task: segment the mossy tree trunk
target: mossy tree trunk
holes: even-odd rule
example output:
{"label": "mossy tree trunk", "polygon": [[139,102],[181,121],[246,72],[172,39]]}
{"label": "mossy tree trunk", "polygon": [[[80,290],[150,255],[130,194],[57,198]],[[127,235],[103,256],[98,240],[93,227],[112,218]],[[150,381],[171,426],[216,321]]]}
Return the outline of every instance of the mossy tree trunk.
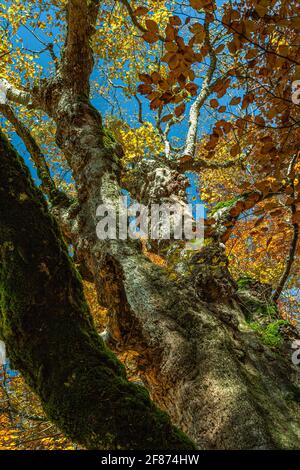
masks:
{"label": "mossy tree trunk", "polygon": [[171,424],[170,419],[151,402],[145,388],[127,382],[124,368],[106,347],[96,331],[83,295],[81,281],[70,259],[56,223],[48,212],[46,203],[40,191],[36,189],[25,165],[4,137],[0,134],[0,292],[1,296],[0,337],[5,341],[13,366],[21,371],[27,382],[40,397],[46,414],[71,438],[89,448],[98,449],[169,449],[194,449],[192,442]]}

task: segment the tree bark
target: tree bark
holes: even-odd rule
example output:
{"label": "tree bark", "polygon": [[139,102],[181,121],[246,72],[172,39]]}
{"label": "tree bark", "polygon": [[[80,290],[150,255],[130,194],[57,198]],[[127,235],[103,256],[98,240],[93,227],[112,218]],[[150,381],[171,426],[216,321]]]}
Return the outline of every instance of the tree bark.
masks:
{"label": "tree bark", "polygon": [[113,337],[125,347],[136,348],[142,357],[145,381],[154,400],[167,411],[176,423],[201,447],[210,449],[295,448],[299,445],[299,388],[296,384],[297,373],[288,356],[281,355],[265,346],[246,323],[237,296],[218,243],[204,249],[198,258],[191,261],[191,277],[179,282],[170,281],[166,272],[153,264],[142,255],[139,242],[116,240],[99,241],[94,234],[97,221],[95,214],[97,205],[104,202],[113,205],[119,196],[118,167],[114,148],[104,137],[99,114],[88,104],[80,101],[63,108],[57,107],[58,141],[67,156],[78,186],[80,225],[76,233],[77,243],[81,248],[93,274],[101,303],[108,307],[111,315],[109,327]]}
{"label": "tree bark", "polygon": [[8,353],[14,367],[21,371],[27,382],[39,396],[46,414],[70,437],[90,449],[195,449],[191,441],[171,424],[170,419],[151,402],[146,388],[127,382],[124,368],[114,355],[109,351],[96,331],[83,295],[81,282],[72,264],[56,223],[47,211],[47,205],[40,191],[36,188],[23,162],[0,133],[0,218],[1,222],[0,235],[0,335],[7,345]]}
{"label": "tree bark", "polygon": [[[68,228],[73,243],[94,278],[100,303],[110,310],[109,328],[112,335],[124,348],[137,349],[143,366],[142,375],[153,398],[196,443],[198,447],[207,449],[300,448],[299,375],[286,350],[275,351],[263,345],[259,337],[247,325],[235,285],[230,276],[221,241],[229,233],[218,232],[218,221],[224,217],[231,227],[242,209],[251,205],[247,197],[237,201],[229,211],[218,215],[210,243],[199,253],[187,260],[187,275],[175,281],[169,278],[169,272],[151,263],[142,253],[139,241],[127,240],[98,240],[96,236],[96,210],[99,204],[118,205],[120,191],[120,171],[118,146],[106,133],[102,126],[101,116],[89,101],[89,78],[92,68],[91,36],[96,17],[96,1],[86,2],[70,0],[68,4],[68,32],[62,64],[56,75],[34,91],[33,101],[56,122],[58,144],[66,156],[78,189],[78,205],[75,211],[69,209],[59,217]],[[68,388],[63,402],[68,412],[72,408],[70,427],[76,429],[82,401],[80,394],[73,395]],[[51,369],[59,362],[54,345],[54,340],[59,332],[49,324],[51,342],[45,353],[45,361]],[[31,356],[25,357],[17,363],[48,381],[47,371],[39,370],[39,363],[32,364]],[[69,369],[67,364],[74,359],[68,353],[53,383],[62,384]],[[79,393],[89,397],[91,411],[98,397],[89,392],[91,386],[87,378]],[[31,336],[27,335],[26,340],[34,351],[38,330],[31,330]],[[74,341],[67,331],[71,351],[86,347]],[[61,408],[59,403],[52,402],[54,419]],[[107,421],[113,411],[108,407]],[[261,198],[259,194],[254,196],[255,202]],[[39,394],[43,397],[43,391],[38,389]],[[83,365],[79,372],[84,373]]]}

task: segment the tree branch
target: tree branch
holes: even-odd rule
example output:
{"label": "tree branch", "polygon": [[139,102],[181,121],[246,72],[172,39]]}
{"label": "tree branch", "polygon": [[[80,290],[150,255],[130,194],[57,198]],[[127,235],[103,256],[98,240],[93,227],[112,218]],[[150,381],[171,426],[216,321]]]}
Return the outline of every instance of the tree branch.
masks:
{"label": "tree branch", "polygon": [[276,193],[270,190],[269,192],[265,193],[257,189],[240,195],[237,199],[230,203],[225,207],[223,207],[213,213],[205,222],[206,228],[205,233],[205,237],[211,237],[224,243],[228,240],[233,229],[239,217],[244,211],[252,209],[258,203],[266,199],[283,193],[284,188],[282,186]]}
{"label": "tree branch", "polygon": [[47,416],[75,441],[90,449],[195,449],[194,444],[171,424],[170,418],[152,403],[145,389],[127,381],[124,367],[105,345],[95,329],[83,292],[81,281],[75,271],[54,219],[49,215],[42,195],[35,186],[22,160],[0,132],[0,218],[1,222],[0,241],[0,285],[1,291],[0,334],[5,342],[12,365],[22,373],[26,381],[39,396]]}
{"label": "tree branch", "polygon": [[[133,24],[143,33],[146,33],[148,30],[139,22],[134,14],[134,11],[131,6],[128,0],[118,0],[120,3],[124,5],[131,19]],[[165,39],[162,35],[158,34],[157,36],[161,41],[165,41]]]}
{"label": "tree branch", "polygon": [[100,3],[99,0],[69,0],[67,6],[67,36],[62,56],[61,73],[65,85],[78,94],[89,94],[90,85],[89,80],[94,64],[93,55],[91,44],[91,39],[95,31],[96,22]]}
{"label": "tree branch", "polygon": [[135,93],[133,96],[137,102],[138,106],[138,121],[142,124],[144,124],[143,115],[142,101],[139,98]]}
{"label": "tree branch", "polygon": [[41,51],[39,53],[46,51],[49,51],[51,57],[55,67],[57,69],[58,62],[54,50],[54,44],[51,42],[47,43],[42,40],[38,35],[25,24],[23,24],[23,27],[35,37],[41,44],[45,46],[45,48]]}
{"label": "tree branch", "polygon": [[12,414],[13,415],[22,419],[24,419],[41,422],[45,422],[47,421],[45,417],[33,415],[28,414],[21,411],[14,407],[13,407],[10,409],[5,408],[0,406],[0,413]]}
{"label": "tree branch", "polygon": [[44,155],[36,141],[33,137],[30,131],[18,118],[12,108],[8,105],[0,104],[0,111],[3,115],[13,126],[17,134],[23,141],[30,155],[37,170],[38,176],[42,183],[42,188],[44,192],[49,198],[51,204],[55,205],[63,203],[66,204],[70,203],[68,196],[57,188],[54,181],[51,176],[49,168]]}
{"label": "tree branch", "polygon": [[[296,221],[292,223],[293,229],[293,233],[290,246],[289,252],[287,257],[284,271],[274,292],[272,297],[274,302],[278,301],[279,298],[285,286],[291,271],[292,266],[294,261],[299,237],[299,226]],[[295,199],[295,191],[293,182],[290,177],[299,155],[299,153],[296,153],[291,161],[288,172],[288,178],[291,185],[293,187],[294,197]],[[292,203],[291,208],[292,222],[297,210],[296,203]]]}
{"label": "tree branch", "polygon": [[216,18],[215,19],[223,24],[223,25],[234,33],[238,35],[238,37],[242,37],[244,40],[253,45],[267,54],[274,55],[291,63],[296,65],[300,65],[300,62],[297,61],[290,56],[291,55],[287,56],[279,53],[274,50],[271,50],[267,48],[256,42],[250,38],[244,33],[234,28],[232,24],[228,24]]}
{"label": "tree branch", "polygon": [[200,111],[207,98],[210,94],[213,88],[211,83],[214,73],[216,69],[217,62],[217,58],[210,40],[209,21],[209,16],[206,14],[204,25],[205,33],[206,33],[205,40],[205,44],[208,48],[210,59],[210,64],[205,78],[204,79],[201,91],[198,95],[195,101],[190,109],[189,120],[189,126],[183,155],[193,157],[195,153],[198,123],[199,119]]}
{"label": "tree branch", "polygon": [[167,122],[164,132],[162,129],[161,125],[162,121],[161,117],[161,108],[158,112],[157,121],[156,126],[158,130],[165,148],[165,156],[167,160],[169,159],[171,155],[171,151],[175,152],[175,150],[171,145],[168,136],[173,125],[178,124],[183,121],[184,117],[183,115],[177,118],[174,114],[173,117]]}
{"label": "tree branch", "polygon": [[23,105],[27,107],[32,107],[32,97],[31,93],[28,92],[23,90],[18,89],[11,84],[5,79],[0,79],[0,91],[3,91],[7,100],[11,101],[15,103]]}
{"label": "tree branch", "polygon": [[178,170],[181,172],[192,171],[196,171],[194,172],[200,171],[204,169],[223,169],[233,167],[239,164],[241,160],[234,159],[236,160],[230,160],[223,162],[215,162],[204,159],[199,159],[195,160],[191,158],[191,159],[187,160],[183,160],[181,163],[179,159]]}

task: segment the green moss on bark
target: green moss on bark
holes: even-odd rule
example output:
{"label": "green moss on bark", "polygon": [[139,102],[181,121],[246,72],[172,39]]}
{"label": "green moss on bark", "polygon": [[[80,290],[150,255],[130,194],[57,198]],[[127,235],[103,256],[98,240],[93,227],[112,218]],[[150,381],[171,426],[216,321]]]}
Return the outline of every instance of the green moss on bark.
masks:
{"label": "green moss on bark", "polygon": [[249,324],[252,329],[258,333],[261,337],[263,343],[270,347],[277,348],[281,346],[283,342],[283,339],[280,333],[280,327],[289,324],[289,322],[285,320],[280,319],[270,323],[266,325],[262,325],[257,322],[253,322]]}
{"label": "green moss on bark", "polygon": [[27,382],[39,396],[47,414],[68,436],[91,449],[194,449],[194,444],[171,424],[169,417],[152,403],[145,388],[127,382],[124,367],[106,347],[94,328],[93,321],[83,295],[81,280],[68,255],[67,250],[54,219],[49,215],[44,198],[33,182],[25,165],[4,137],[0,135],[0,336],[6,342],[8,353],[14,367],[21,371]]}

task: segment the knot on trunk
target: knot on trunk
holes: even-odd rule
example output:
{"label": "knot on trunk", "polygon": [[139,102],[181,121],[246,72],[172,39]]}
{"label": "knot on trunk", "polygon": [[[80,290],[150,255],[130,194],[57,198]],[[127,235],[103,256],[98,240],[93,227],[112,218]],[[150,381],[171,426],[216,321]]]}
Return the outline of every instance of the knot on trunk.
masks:
{"label": "knot on trunk", "polygon": [[225,301],[236,294],[237,287],[228,270],[228,260],[222,247],[218,244],[211,243],[193,256],[190,262],[192,266],[192,275],[194,286],[199,297],[203,300],[208,302],[221,301]]}
{"label": "knot on trunk", "polygon": [[277,306],[272,300],[272,287],[270,284],[259,282],[259,281],[248,276],[241,276],[237,282],[238,288],[237,297],[245,316],[248,321],[260,321],[268,318],[269,320],[279,318],[279,314]]}
{"label": "knot on trunk", "polygon": [[170,167],[160,159],[156,160],[144,160],[136,164],[129,174],[125,176],[124,181],[126,187],[134,198],[143,204],[147,205],[151,204],[174,203],[179,199],[186,202],[186,195],[185,191],[189,184],[188,179]]}

